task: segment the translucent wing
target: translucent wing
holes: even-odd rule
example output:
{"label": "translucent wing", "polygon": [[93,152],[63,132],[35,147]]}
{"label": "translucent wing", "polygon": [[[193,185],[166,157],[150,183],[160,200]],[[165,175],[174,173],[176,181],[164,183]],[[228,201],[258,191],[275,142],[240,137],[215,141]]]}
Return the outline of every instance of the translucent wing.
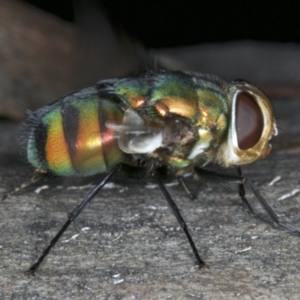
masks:
{"label": "translucent wing", "polygon": [[163,146],[163,137],[167,129],[159,125],[147,124],[145,122],[137,113],[130,109],[125,112],[123,120],[123,124],[106,123],[106,127],[115,131],[118,138],[118,144],[121,150],[126,153],[135,154],[141,153],[140,154],[150,153],[154,151],[158,148]]}

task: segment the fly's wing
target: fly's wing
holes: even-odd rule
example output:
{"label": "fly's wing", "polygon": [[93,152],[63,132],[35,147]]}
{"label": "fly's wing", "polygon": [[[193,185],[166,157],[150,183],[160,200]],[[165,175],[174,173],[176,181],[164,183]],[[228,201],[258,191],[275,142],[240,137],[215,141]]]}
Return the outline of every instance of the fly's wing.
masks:
{"label": "fly's wing", "polygon": [[116,132],[116,137],[118,137],[118,145],[123,152],[130,154],[143,154],[150,153],[163,146],[164,135],[167,129],[159,124],[148,124],[135,112],[131,108],[125,111],[122,124],[116,124],[107,122],[105,127],[112,129]]}

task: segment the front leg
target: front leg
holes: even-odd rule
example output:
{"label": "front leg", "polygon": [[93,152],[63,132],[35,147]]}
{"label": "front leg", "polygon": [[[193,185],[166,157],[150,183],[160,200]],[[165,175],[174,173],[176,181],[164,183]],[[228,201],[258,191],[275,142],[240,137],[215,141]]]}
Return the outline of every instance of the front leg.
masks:
{"label": "front leg", "polygon": [[[243,181],[243,182],[239,184],[239,195],[241,198],[245,206],[249,209],[252,214],[254,214],[254,211],[252,207],[245,196],[246,195],[245,188],[245,181]],[[238,176],[243,177],[242,171],[240,166],[238,166],[237,169]]]}
{"label": "front leg", "polygon": [[198,167],[194,167],[194,172],[198,177],[203,179],[209,182],[210,181],[215,183],[217,182],[221,184],[224,183],[234,183],[239,184],[240,190],[240,195],[244,203],[249,207],[251,211],[253,211],[245,196],[244,186],[248,186],[256,198],[260,203],[266,211],[271,219],[279,226],[284,228],[300,236],[300,231],[299,231],[291,226],[280,221],[278,216],[270,206],[265,199],[254,186],[251,181],[247,178],[241,175],[235,175],[223,174],[203,169]]}

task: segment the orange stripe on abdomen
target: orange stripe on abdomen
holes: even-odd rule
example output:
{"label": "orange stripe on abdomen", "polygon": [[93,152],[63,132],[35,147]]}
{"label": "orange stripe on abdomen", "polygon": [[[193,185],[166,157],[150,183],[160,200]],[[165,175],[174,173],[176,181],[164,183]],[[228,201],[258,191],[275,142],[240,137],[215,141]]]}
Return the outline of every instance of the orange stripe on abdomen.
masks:
{"label": "orange stripe on abdomen", "polygon": [[48,167],[51,172],[59,176],[68,176],[74,174],[74,169],[73,169],[69,151],[67,143],[65,137],[62,122],[62,117],[60,108],[56,108],[43,117],[43,122],[47,129],[47,139],[45,145],[45,155]]}
{"label": "orange stripe on abdomen", "polygon": [[100,127],[98,115],[98,103],[97,99],[88,99],[83,101],[79,101],[73,104],[78,111],[78,122],[77,135],[75,147],[75,153],[73,159],[72,159],[74,167],[79,174],[89,175],[103,172],[107,170],[103,154],[102,143]]}

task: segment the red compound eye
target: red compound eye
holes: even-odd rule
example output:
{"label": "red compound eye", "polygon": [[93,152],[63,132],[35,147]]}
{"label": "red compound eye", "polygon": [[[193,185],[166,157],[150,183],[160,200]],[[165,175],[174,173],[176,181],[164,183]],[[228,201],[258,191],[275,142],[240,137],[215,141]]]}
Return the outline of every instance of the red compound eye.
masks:
{"label": "red compound eye", "polygon": [[237,95],[236,106],[236,129],[237,133],[238,145],[239,149],[244,150],[251,148],[259,141],[263,131],[264,123],[262,111],[256,102],[252,97],[252,96],[246,93],[240,93]]}

